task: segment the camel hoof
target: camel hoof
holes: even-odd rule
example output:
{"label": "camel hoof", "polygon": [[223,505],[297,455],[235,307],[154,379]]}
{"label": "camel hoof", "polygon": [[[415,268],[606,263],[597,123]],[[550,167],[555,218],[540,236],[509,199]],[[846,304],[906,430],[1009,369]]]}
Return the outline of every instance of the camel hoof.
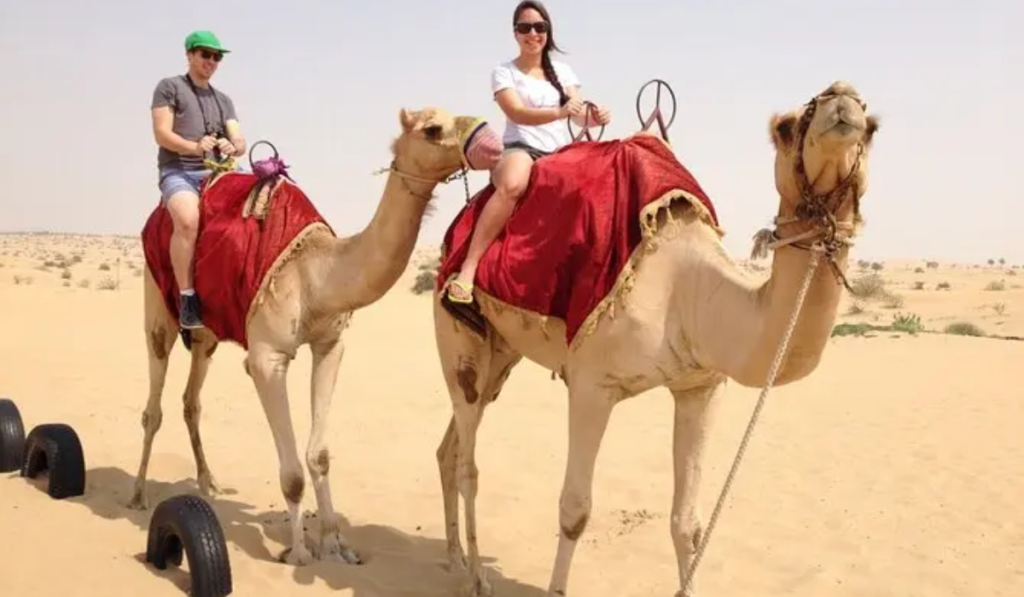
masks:
{"label": "camel hoof", "polygon": [[338,532],[333,532],[323,537],[321,541],[320,554],[320,559],[326,561],[339,562],[348,564],[361,565],[363,562],[357,553],[345,544]]}
{"label": "camel hoof", "polygon": [[148,501],[142,493],[135,493],[126,505],[126,509],[142,511],[148,510]]}
{"label": "camel hoof", "polygon": [[18,470],[22,464],[24,455],[25,433],[23,422],[20,412],[16,405],[12,400],[5,398],[0,398],[0,472],[10,472]]}
{"label": "camel hoof", "polygon": [[351,548],[345,548],[340,552],[325,553],[320,560],[348,564],[357,565],[362,565],[363,563],[360,557]]}
{"label": "camel hoof", "polygon": [[479,576],[473,579],[463,592],[463,595],[467,597],[491,597],[493,592],[481,569]]}
{"label": "camel hoof", "polygon": [[160,503],[156,508],[151,519],[147,543],[146,560],[162,571],[169,562],[180,567],[183,555],[187,555],[191,584],[190,594],[194,597],[223,597],[232,593],[232,577],[229,557],[222,529],[212,508],[205,500],[197,496],[184,494],[172,497]]}
{"label": "camel hoof", "polygon": [[278,561],[293,566],[305,566],[311,564],[314,559],[309,549],[305,545],[301,544],[297,548],[289,547],[283,550],[278,557]]}
{"label": "camel hoof", "polygon": [[21,470],[21,476],[30,479],[35,478],[42,470],[47,470],[49,477],[47,493],[52,499],[60,499],[84,494],[86,477],[83,452],[79,438],[74,429],[63,423],[39,424],[29,434],[26,440],[24,450],[24,459]]}
{"label": "camel hoof", "polygon": [[220,484],[216,481],[212,475],[208,475],[208,476],[200,478],[198,484],[200,492],[204,497],[210,498],[218,495],[222,495],[226,493]]}
{"label": "camel hoof", "polygon": [[455,552],[449,553],[447,567],[447,571],[451,573],[465,573],[468,569],[467,561],[465,555],[460,550]]}

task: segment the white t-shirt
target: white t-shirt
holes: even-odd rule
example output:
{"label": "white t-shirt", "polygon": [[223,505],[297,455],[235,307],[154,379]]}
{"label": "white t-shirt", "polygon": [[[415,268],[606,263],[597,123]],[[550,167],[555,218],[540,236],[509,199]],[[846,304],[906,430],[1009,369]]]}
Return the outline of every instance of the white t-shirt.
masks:
{"label": "white t-shirt", "polygon": [[[559,107],[560,97],[556,88],[545,79],[540,79],[527,75],[517,68],[512,60],[497,65],[492,72],[492,93],[496,95],[499,91],[509,88],[514,89],[525,105],[530,108]],[[516,141],[525,143],[537,149],[552,152],[572,141],[565,119],[558,119],[543,125],[520,125],[507,118],[503,139],[506,145]],[[560,61],[552,60],[552,64],[559,81],[564,89],[572,85],[579,86],[580,82],[575,73],[568,65]]]}

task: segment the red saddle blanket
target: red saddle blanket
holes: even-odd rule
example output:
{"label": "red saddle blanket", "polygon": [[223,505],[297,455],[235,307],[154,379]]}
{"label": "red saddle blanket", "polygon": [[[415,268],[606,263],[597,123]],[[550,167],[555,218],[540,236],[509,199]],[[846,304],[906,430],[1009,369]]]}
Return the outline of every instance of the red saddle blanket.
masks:
{"label": "red saddle blanket", "polygon": [[[474,281],[477,288],[498,300],[535,313],[560,318],[566,322],[567,343],[571,343],[585,321],[615,285],[642,239],[641,212],[680,197],[703,205],[712,224],[719,226],[713,205],[696,180],[661,139],[648,135],[637,135],[626,139],[575,143],[535,162],[528,187],[500,235],[481,258]],[[460,211],[444,236],[445,253],[438,274],[438,289],[457,272],[465,257],[475,224],[494,191],[493,185],[486,186]]]}
{"label": "red saddle blanket", "polygon": [[[321,226],[333,235],[333,231],[301,189],[285,179],[272,191],[263,220],[243,212],[250,193],[258,181],[253,173],[231,171],[201,186],[200,220],[194,260],[194,286],[201,303],[203,324],[222,341],[233,341],[247,349],[246,324],[250,308],[267,276],[283,254],[290,252],[294,244],[309,231]],[[166,208],[159,204],[150,215],[142,231],[142,243],[146,262],[170,312],[177,318],[179,311],[179,292],[170,260],[169,243],[174,225]]]}

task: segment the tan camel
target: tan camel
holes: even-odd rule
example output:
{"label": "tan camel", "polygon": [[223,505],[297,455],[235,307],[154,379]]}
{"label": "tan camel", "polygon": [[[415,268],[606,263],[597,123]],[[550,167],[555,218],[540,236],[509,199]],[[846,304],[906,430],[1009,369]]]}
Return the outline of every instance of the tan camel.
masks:
{"label": "tan camel", "polygon": [[[401,135],[392,143],[393,160],[384,193],[374,216],[364,231],[347,238],[335,238],[327,228],[309,235],[297,252],[274,275],[274,284],[262,295],[247,325],[248,352],[244,364],[262,403],[277,450],[281,488],[286,502],[292,531],[291,545],[280,554],[283,561],[303,566],[314,559],[303,539],[303,521],[299,508],[304,492],[304,476],[289,411],[286,383],[287,368],[301,345],[308,344],[312,354],[312,424],[305,457],[315,493],[321,530],[320,559],[357,563],[361,561],[340,533],[333,509],[329,480],[329,452],[325,439],[327,417],[343,352],[342,333],[355,310],[375,302],[389,290],[406,268],[435,186],[463,166],[459,141],[475,120],[430,108],[418,112],[400,111]],[[177,322],[167,310],[149,269],[145,277],[145,326],[149,359],[150,393],[143,417],[144,443],[130,508],[148,508],[144,490],[152,443],[162,421],[161,397],[168,366],[168,357],[177,337]],[[208,466],[199,435],[200,391],[219,340],[205,330],[194,330],[190,373],[184,395],[184,416],[195,458],[199,489],[205,496],[221,492]]]}
{"label": "tan camel", "polygon": [[[477,289],[475,295],[487,326],[486,339],[452,316],[434,294],[435,333],[445,380],[453,405],[453,416],[437,452],[443,496],[448,555],[453,570],[465,570],[466,561],[460,541],[458,494],[464,499],[470,594],[477,597],[491,592],[480,561],[475,503],[479,475],[474,456],[477,431],[486,405],[494,401],[514,366],[524,357],[561,375],[568,388],[569,438],[567,462],[559,505],[560,534],[548,590],[551,595],[565,595],[574,551],[591,515],[593,473],[601,441],[615,403],[664,385],[674,397],[674,485],[670,529],[677,557],[681,588],[676,597],[695,595],[688,571],[705,528],[697,508],[710,403],[729,377],[744,386],[764,385],[808,268],[811,242],[831,236],[833,267],[824,259],[812,278],[775,385],[789,384],[814,372],[830,336],[843,288],[836,279],[847,266],[847,241],[859,223],[859,201],[867,187],[867,153],[879,124],[851,85],[837,81],[806,105],[770,119],[770,134],[776,152],[775,183],[781,198],[773,236],[775,252],[769,281],[759,283],[738,267],[726,253],[698,200],[681,195],[657,208],[656,229],[643,240],[649,247],[639,246],[631,291],[615,297],[614,316],[606,313],[579,343],[566,344],[564,322],[555,318],[546,319],[507,304]],[[832,236],[823,225],[831,215],[838,224]],[[808,219],[819,204],[818,219]]]}

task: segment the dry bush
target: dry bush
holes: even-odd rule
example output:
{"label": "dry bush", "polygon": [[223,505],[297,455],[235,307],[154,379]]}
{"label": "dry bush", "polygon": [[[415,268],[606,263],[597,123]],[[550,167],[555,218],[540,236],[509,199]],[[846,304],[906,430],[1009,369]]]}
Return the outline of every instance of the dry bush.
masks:
{"label": "dry bush", "polygon": [[886,291],[884,280],[878,274],[870,274],[859,277],[851,283],[852,292],[851,293],[854,297],[867,300],[881,298]]}
{"label": "dry bush", "polygon": [[434,289],[437,275],[435,271],[425,270],[419,273],[416,278],[411,289],[413,293],[417,295],[432,291]]}
{"label": "dry bush", "polygon": [[983,337],[987,334],[978,326],[969,322],[955,322],[947,325],[944,329],[945,333],[955,335]]}
{"label": "dry bush", "polygon": [[112,278],[108,276],[104,276],[96,285],[96,289],[101,290],[116,290],[118,286],[117,282]]}
{"label": "dry bush", "polygon": [[904,297],[900,295],[892,293],[890,293],[882,299],[882,306],[887,309],[901,309],[904,305]]}

